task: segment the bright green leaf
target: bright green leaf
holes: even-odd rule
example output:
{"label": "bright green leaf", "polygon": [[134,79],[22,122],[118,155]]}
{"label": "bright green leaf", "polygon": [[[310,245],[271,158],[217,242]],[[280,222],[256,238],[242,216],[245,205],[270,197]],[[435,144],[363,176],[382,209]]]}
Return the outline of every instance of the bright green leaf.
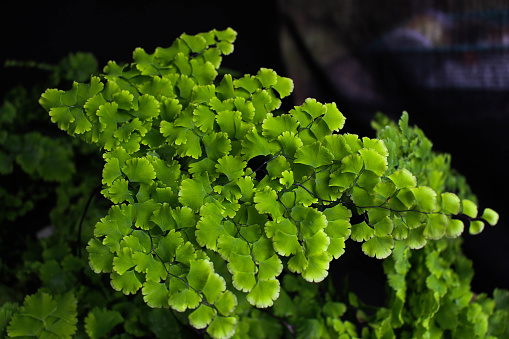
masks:
{"label": "bright green leaf", "polygon": [[213,308],[204,304],[202,304],[195,310],[189,315],[189,321],[192,326],[197,329],[204,329],[210,324],[217,314],[217,311]]}
{"label": "bright green leaf", "polygon": [[448,220],[446,216],[442,214],[432,214],[428,216],[427,223],[423,232],[424,236],[429,239],[437,240],[443,237],[445,233],[448,224]]}
{"label": "bright green leaf", "polygon": [[444,213],[447,213],[455,215],[459,213],[461,208],[460,204],[461,204],[460,200],[458,196],[452,193],[442,193],[440,197],[441,197],[441,202],[442,208]]}
{"label": "bright green leaf", "polygon": [[308,165],[314,168],[318,168],[322,166],[328,165],[332,163],[333,157],[332,153],[323,146],[318,142],[312,143],[314,144],[304,146],[298,149],[297,150],[295,156],[295,162],[303,164]]}
{"label": "bright green leaf", "polygon": [[241,160],[241,158],[237,156],[235,157],[231,155],[227,155],[217,160],[218,164],[216,166],[217,171],[226,175],[230,181],[237,179],[244,175],[244,169],[246,166],[246,162]]}
{"label": "bright green leaf", "polygon": [[307,281],[316,283],[320,282],[327,277],[328,274],[329,264],[332,259],[332,257],[329,253],[324,251],[310,256],[308,258],[308,264],[302,273],[302,277]]}
{"label": "bright green leaf", "polygon": [[246,160],[249,160],[256,156],[263,155],[275,154],[279,151],[279,147],[277,142],[269,142],[267,139],[260,136],[255,128],[253,128],[247,133],[245,137],[242,141],[242,153],[246,155]]}
{"label": "bright green leaf", "polygon": [[111,285],[115,290],[120,291],[127,295],[130,294],[135,294],[142,286],[142,284],[137,277],[134,270],[131,270],[126,272],[122,275],[117,274],[115,271],[110,274],[111,281]]}
{"label": "bright green leaf", "polygon": [[459,236],[463,233],[464,229],[464,225],[462,221],[458,219],[450,219],[446,229],[446,236],[451,238],[455,238]]}
{"label": "bright green leaf", "polygon": [[225,315],[223,316],[228,316],[233,313],[234,310],[237,305],[237,299],[235,295],[231,292],[229,290],[225,290],[215,302],[214,304],[220,314]]}
{"label": "bright green leaf", "polygon": [[198,307],[201,301],[200,295],[196,293],[192,288],[186,288],[181,291],[174,294],[170,294],[170,297],[168,302],[169,306],[179,312],[183,312],[189,309],[194,309]]}
{"label": "bright green leaf", "polygon": [[370,171],[374,173],[379,176],[382,176],[388,168],[387,158],[379,154],[376,150],[363,148],[359,150],[364,163],[365,169]]}
{"label": "bright green leaf", "polygon": [[192,178],[189,178],[182,181],[179,193],[179,200],[182,205],[190,207],[194,212],[199,211],[202,206],[203,206],[205,197],[212,191],[207,173],[203,175]]}
{"label": "bright green leaf", "polygon": [[280,97],[283,98],[289,96],[293,90],[294,86],[292,79],[284,77],[278,76],[277,75],[277,80],[276,84],[273,85],[273,88],[278,92]]}
{"label": "bright green leaf", "polygon": [[275,300],[279,297],[280,287],[279,280],[275,279],[269,280],[258,280],[255,287],[248,293],[246,297],[250,304],[258,308],[266,308],[272,306]]}
{"label": "bright green leaf", "polygon": [[463,199],[462,202],[462,213],[472,218],[476,218],[478,213],[478,209],[476,204],[472,201],[467,199]]}
{"label": "bright green leaf", "polygon": [[484,224],[483,222],[478,220],[473,220],[475,221],[470,221],[469,232],[470,234],[474,235],[478,234],[482,232],[484,228]]}
{"label": "bright green leaf", "polygon": [[409,230],[409,232],[408,236],[405,240],[405,244],[411,248],[412,249],[419,249],[425,246],[427,242],[426,238],[423,234],[424,228],[424,226],[420,226],[420,227],[412,229]]}
{"label": "bright green leaf", "polygon": [[150,163],[146,158],[134,158],[126,161],[126,166],[121,169],[127,176],[130,182],[137,182],[141,183],[150,184],[156,176],[156,174],[153,167]]}
{"label": "bright green leaf", "polygon": [[276,72],[271,69],[263,68],[261,68],[258,72],[256,76],[257,79],[261,82],[262,86],[267,88],[271,87],[277,83],[277,76]]}
{"label": "bright green leaf", "polygon": [[364,220],[363,222],[356,224],[352,225],[351,228],[351,239],[358,242],[366,241],[370,239],[374,236],[374,229],[369,226]]}
{"label": "bright green leaf", "polygon": [[193,121],[196,126],[203,132],[207,133],[212,131],[214,126],[216,115],[211,109],[204,105],[199,105],[193,112]]}
{"label": "bright green leaf", "polygon": [[334,103],[327,103],[329,104],[325,104],[325,105],[327,109],[323,117],[323,121],[325,121],[331,131],[337,131],[343,128],[346,119],[343,115],[337,108],[336,104]]}
{"label": "bright green leaf", "polygon": [[397,189],[408,188],[412,188],[416,186],[417,185],[417,181],[415,177],[411,172],[406,169],[401,169],[396,171],[392,174],[389,177],[394,184],[395,184]]}
{"label": "bright green leaf", "polygon": [[167,307],[168,303],[169,296],[169,292],[166,287],[164,282],[147,281],[143,285],[142,292],[144,301],[148,304],[147,305],[153,308],[158,308]]}
{"label": "bright green leaf", "polygon": [[283,266],[281,261],[277,255],[274,255],[269,258],[265,260],[259,262],[258,273],[258,278],[262,280],[268,280],[273,279],[280,275],[283,269]]}
{"label": "bright green leaf", "polygon": [[296,119],[289,115],[283,115],[274,117],[272,114],[269,114],[263,122],[262,127],[262,135],[266,137],[271,141],[275,140],[285,132],[296,134],[299,125]]}
{"label": "bright green leaf", "polygon": [[356,174],[356,175],[360,173],[363,167],[364,163],[363,159],[360,155],[356,154],[352,154],[343,158],[341,162],[342,164],[341,171],[344,173],[349,173]]}
{"label": "bright green leaf", "polygon": [[424,186],[413,188],[411,190],[415,198],[417,206],[424,212],[433,212],[437,208],[437,204],[436,193],[432,188]]}
{"label": "bright green leaf", "polygon": [[378,259],[384,259],[388,257],[392,253],[392,249],[394,246],[394,241],[391,235],[380,236],[375,236],[370,239],[362,244],[362,249],[365,254],[371,257],[375,257]]}
{"label": "bright green leaf", "polygon": [[215,303],[225,290],[226,289],[226,285],[225,281],[223,277],[216,273],[211,273],[208,277],[204,287],[203,287],[202,291],[206,298],[207,302],[211,303]]}
{"label": "bright green leaf", "polygon": [[499,217],[498,213],[493,210],[489,208],[486,208],[483,213],[481,217],[482,219],[486,220],[486,222],[492,226],[495,226],[497,223],[499,219]]}
{"label": "bright green leaf", "polygon": [[121,249],[121,250],[113,260],[113,267],[114,271],[120,275],[123,275],[126,271],[135,266],[134,260],[133,260],[132,256],[132,252],[131,248],[127,247],[125,247]]}
{"label": "bright green leaf", "polygon": [[207,333],[213,338],[229,338],[233,336],[235,332],[237,325],[237,319],[234,317],[228,317],[216,316],[211,323],[207,329]]}

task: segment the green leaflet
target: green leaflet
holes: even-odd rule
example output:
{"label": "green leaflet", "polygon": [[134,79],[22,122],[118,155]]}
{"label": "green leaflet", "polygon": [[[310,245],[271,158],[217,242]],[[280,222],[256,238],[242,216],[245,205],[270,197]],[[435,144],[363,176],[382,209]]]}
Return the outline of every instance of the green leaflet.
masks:
{"label": "green leaflet", "polygon": [[201,218],[196,227],[196,237],[199,244],[213,250],[217,250],[217,242],[220,235],[225,234],[223,222],[224,214],[224,209],[217,205],[212,203],[207,203],[201,208],[200,212]]}
{"label": "green leaflet", "polygon": [[309,207],[305,207],[297,205],[292,210],[291,217],[296,221],[301,232],[303,237],[308,238],[313,236],[318,232],[323,230],[327,225],[327,220],[324,214],[319,211],[313,208]]}
{"label": "green leaflet", "polygon": [[233,311],[237,305],[237,299],[233,293],[228,290],[223,292],[214,304],[220,313],[221,314],[225,316],[229,316]]}
{"label": "green leaflet", "polygon": [[462,202],[462,210],[463,214],[464,214],[471,218],[476,218],[478,213],[478,211],[477,207],[473,201],[467,199],[463,199]]}
{"label": "green leaflet", "polygon": [[167,272],[163,263],[156,257],[155,259],[151,254],[147,254],[140,252],[136,252],[132,254],[133,261],[136,266],[135,268],[136,272],[145,273],[147,281],[146,283],[153,282],[158,282],[166,278]]}
{"label": "green leaflet", "polygon": [[470,222],[469,233],[472,234],[478,234],[483,231],[484,227],[484,223],[483,222],[478,220],[475,220]]}
{"label": "green leaflet", "polygon": [[279,144],[282,148],[283,149],[283,153],[286,157],[293,158],[294,158],[296,152],[303,144],[301,139],[297,136],[287,131],[281,134],[277,139]]}
{"label": "green leaflet", "polygon": [[232,317],[228,317],[216,316],[212,322],[207,329],[207,333],[209,333],[212,337],[217,338],[230,338],[235,332],[237,322],[236,318]]}
{"label": "green leaflet", "polygon": [[295,158],[295,162],[303,164],[308,165],[314,168],[319,168],[319,167],[331,164],[333,159],[333,155],[323,146],[318,142],[313,143],[313,144],[301,147],[296,151]]}
{"label": "green leaflet", "polygon": [[259,262],[258,267],[258,278],[261,280],[270,280],[275,278],[280,275],[283,269],[283,265],[281,261],[278,256],[274,254],[267,259]]}
{"label": "green leaflet", "polygon": [[283,206],[280,205],[277,200],[278,198],[277,193],[273,190],[267,187],[262,191],[256,191],[254,198],[255,206],[259,213],[267,213],[271,215],[276,220],[283,215]]}
{"label": "green leaflet", "polygon": [[207,327],[216,316],[217,314],[217,310],[203,304],[200,306],[189,315],[189,320],[192,326],[198,329],[202,329]]}
{"label": "green leaflet", "polygon": [[297,233],[297,226],[290,221],[291,220],[285,218],[280,222],[267,222],[265,226],[265,232],[269,238],[272,238],[274,248],[279,255],[287,256],[301,252],[301,247],[300,240]]}
{"label": "green leaflet", "polygon": [[342,165],[341,171],[344,173],[351,173],[355,175],[359,175],[360,174],[364,164],[363,160],[361,156],[357,154],[352,154],[345,157],[341,160],[343,167]]}
{"label": "green leaflet", "polygon": [[230,272],[233,276],[233,280],[232,282],[236,289],[245,292],[249,292],[253,289],[256,284],[256,280],[255,275],[256,271],[256,267],[252,257],[249,255],[240,255],[233,252],[228,258],[228,268]]}
{"label": "green leaflet", "polygon": [[216,161],[216,160],[225,156],[230,152],[232,146],[230,140],[225,132],[220,132],[218,133],[212,132],[204,136],[202,140],[208,157],[208,159]]}
{"label": "green leaflet", "polygon": [[436,192],[429,187],[421,186],[423,187],[412,188],[411,191],[415,198],[417,207],[425,212],[432,212],[436,209],[437,205],[436,196]]}
{"label": "green leaflet", "polygon": [[458,196],[452,193],[445,192],[447,193],[441,193],[441,201],[442,209],[445,213],[449,213],[454,215],[459,213],[460,211],[460,200]]}
{"label": "green leaflet", "polygon": [[486,208],[483,213],[481,217],[482,219],[486,220],[486,222],[492,226],[496,225],[499,219],[499,217],[498,213],[493,210],[489,208]]}
{"label": "green leaflet", "polygon": [[446,216],[441,214],[433,214],[428,216],[427,223],[423,232],[424,236],[429,239],[439,239],[443,237],[446,231],[448,221]]}
{"label": "green leaflet", "polygon": [[372,238],[374,234],[374,230],[368,225],[364,221],[360,223],[352,225],[351,236],[349,237],[354,240],[359,242],[368,240]]}
{"label": "green leaflet", "polygon": [[242,161],[240,157],[234,157],[230,155],[221,158],[217,160],[218,164],[216,166],[217,171],[226,175],[230,182],[239,178],[244,174],[244,169],[246,165],[246,162]]}
{"label": "green leaflet", "polygon": [[113,271],[110,275],[111,281],[111,285],[116,291],[120,291],[126,295],[134,294],[142,287],[142,283],[139,278],[136,274],[134,270],[130,270],[125,272],[121,275]]}
{"label": "green leaflet", "polygon": [[383,259],[388,257],[392,253],[392,249],[394,246],[394,241],[391,235],[375,236],[363,243],[362,248],[363,252],[372,257],[376,257],[378,259]]}
{"label": "green leaflet", "polygon": [[191,208],[195,212],[199,210],[202,206],[205,198],[212,190],[208,179],[207,172],[205,175],[199,176],[192,179],[190,178],[182,181],[181,186],[179,193],[179,199],[180,203]]}
{"label": "green leaflet", "polygon": [[241,112],[225,110],[222,110],[217,113],[216,117],[216,121],[221,131],[227,134],[229,138],[233,138],[238,132],[242,127],[242,116]]}
{"label": "green leaflet", "polygon": [[324,230],[330,240],[327,252],[335,258],[333,259],[337,259],[345,252],[345,241],[350,237],[351,231],[350,217],[352,215],[350,210],[341,205],[338,205],[323,212],[328,221],[327,226]]}
{"label": "green leaflet", "polygon": [[272,114],[264,120],[262,125],[263,133],[262,131],[263,136],[267,137],[271,141],[276,139],[285,132],[293,133],[297,133],[297,129],[299,125],[296,119],[289,115],[277,116],[273,118]]}
{"label": "green leaflet", "polygon": [[150,184],[152,180],[156,178],[156,173],[148,160],[144,158],[136,158],[126,161],[125,167],[121,168],[128,178],[130,182],[137,182],[141,183]]}
{"label": "green leaflet", "polygon": [[75,297],[71,292],[54,297],[51,295],[40,291],[35,294],[26,297],[23,304],[23,311],[14,315],[6,331],[10,337],[27,337],[32,336],[42,338],[49,338],[56,335],[63,338],[71,338],[77,330],[77,301]]}
{"label": "green leaflet", "polygon": [[124,205],[110,207],[108,216],[101,219],[96,225],[94,232],[94,236],[97,238],[104,236],[102,244],[110,248],[111,253],[119,250],[121,239],[132,231],[132,214],[131,206]]}
{"label": "green leaflet", "polygon": [[265,155],[276,154],[279,149],[278,144],[274,142],[271,142],[259,135],[255,128],[253,128],[247,133],[245,137],[242,141],[242,151],[246,158],[246,160],[250,160],[254,157],[261,155]]}
{"label": "green leaflet", "polygon": [[193,309],[197,308],[200,304],[201,300],[200,296],[195,290],[188,288],[184,288],[184,289],[173,294],[171,296],[169,300],[169,306],[179,312],[183,312],[189,309]]}
{"label": "green leaflet", "polygon": [[253,305],[259,308],[264,308],[272,306],[274,300],[278,299],[280,289],[280,285],[278,279],[271,279],[267,280],[259,280],[254,287],[247,296],[247,300]]}
{"label": "green leaflet", "polygon": [[302,277],[307,281],[312,282],[319,282],[325,279],[328,274],[329,264],[332,259],[331,255],[325,251],[323,251],[310,255],[307,259],[307,264],[302,273]]}
{"label": "green leaflet", "polygon": [[106,335],[117,325],[123,322],[125,320],[122,316],[118,311],[108,310],[104,308],[102,310],[96,307],[90,311],[85,319],[85,328],[86,332],[90,338],[100,338]]}
{"label": "green leaflet", "polygon": [[128,247],[124,247],[113,260],[113,267],[114,271],[120,275],[123,275],[126,271],[135,266],[135,265],[132,254],[133,254],[131,248]]}
{"label": "green leaflet", "polygon": [[110,252],[110,249],[95,238],[91,238],[86,249],[89,253],[89,259],[90,265],[93,271],[97,273],[101,273],[102,272],[107,273],[112,271],[113,267],[112,265],[114,257],[113,253]]}
{"label": "green leaflet", "polygon": [[293,185],[294,181],[293,173],[292,171],[284,170],[281,174],[281,176],[280,183],[284,185],[288,188],[292,185]]}
{"label": "green leaflet", "polygon": [[[150,308],[170,308],[188,318],[190,326],[206,331],[212,338],[282,336],[282,326],[255,308],[271,308],[298,337],[390,337],[401,332],[404,337],[424,337],[423,332],[447,329],[453,334],[487,333],[487,321],[480,303],[456,309],[464,301],[459,298],[464,277],[453,277],[452,271],[437,254],[447,253],[444,239],[459,237],[465,228],[459,216],[469,219],[469,233],[478,234],[485,224],[495,225],[499,214],[487,208],[479,218],[477,207],[460,184],[452,184],[448,157],[431,152],[431,143],[418,128],[408,126],[408,115],[404,113],[399,123],[378,122],[378,137],[373,139],[352,134],[339,134],[346,120],[334,103],[323,104],[310,98],[287,113],[276,111],[293,89],[293,81],[263,67],[255,74],[235,78],[227,73],[217,78],[223,55],[232,53],[236,32],[227,28],[194,35],[182,34],[169,48],[157,48],[152,55],[140,48],[134,50],[132,63],[122,66],[110,61],[101,77],[91,77],[88,83],[75,82],[70,90],[47,89],[39,101],[59,128],[103,150],[102,194],[114,204],[106,216],[98,221],[87,247],[91,268],[97,273],[109,273],[112,288],[125,294],[140,294]],[[331,261],[342,257],[349,238],[361,243],[363,253],[385,261],[389,287],[396,293],[388,306],[369,317],[362,313],[362,305],[351,296],[349,302],[358,309],[357,318],[368,324],[357,334],[354,324],[342,318],[350,306],[331,299],[333,288],[323,290],[328,299],[319,307],[316,284],[326,279]],[[86,331],[92,338],[107,334],[122,320],[119,312],[93,308],[85,320]],[[411,273],[410,252],[424,247],[422,254],[420,271]],[[36,162],[30,162],[31,157],[20,155],[17,160],[26,171],[35,171]],[[460,328],[458,319],[477,321],[482,325]],[[423,294],[416,293],[410,280],[422,274],[426,278],[416,282]],[[409,317],[415,323],[414,332],[406,334]],[[415,312],[406,311],[409,305],[420,305]],[[425,248],[434,246],[436,254],[434,258]],[[353,215],[360,218],[351,224]]]}
{"label": "green leaflet", "polygon": [[379,153],[373,149],[368,149],[362,148],[359,152],[363,160],[365,169],[371,171],[377,175],[382,176],[388,168],[387,161],[384,156]]}
{"label": "green leaflet", "polygon": [[416,187],[417,181],[415,177],[409,170],[405,169],[401,169],[396,171],[388,177],[391,179],[391,180],[395,185],[397,189],[408,188]]}

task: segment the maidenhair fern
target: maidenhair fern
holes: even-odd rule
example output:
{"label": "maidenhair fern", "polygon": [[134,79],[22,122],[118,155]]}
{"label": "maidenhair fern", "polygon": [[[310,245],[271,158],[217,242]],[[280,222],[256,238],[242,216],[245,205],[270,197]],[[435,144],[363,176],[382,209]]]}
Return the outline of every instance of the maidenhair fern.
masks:
{"label": "maidenhair fern", "polygon": [[[449,180],[447,156],[436,155],[420,130],[409,126],[406,112],[398,124],[378,124],[378,139],[340,132],[346,120],[334,103],[322,104],[311,98],[286,113],[278,111],[282,101],[293,89],[292,81],[267,68],[235,80],[229,73],[217,78],[223,55],[232,53],[236,32],[230,29],[193,35],[182,34],[169,48],[157,48],[152,55],[140,48],[134,51],[132,64],[120,65],[110,60],[101,76],[93,76],[88,83],[75,82],[70,90],[47,89],[39,101],[60,128],[104,150],[103,195],[113,203],[107,215],[98,222],[87,248],[92,269],[97,273],[108,273],[114,290],[140,295],[151,308],[169,308],[181,313],[193,328],[206,331],[212,338],[269,337],[286,331],[304,337],[356,337],[361,331],[350,321],[342,320],[347,304],[331,299],[329,291],[322,304],[318,304],[316,285],[328,276],[330,264],[345,252],[348,238],[361,243],[365,255],[382,259],[394,294],[389,309],[383,309],[369,319],[375,337],[393,334],[395,330],[417,337],[425,331],[467,333],[469,329],[447,323],[447,310],[455,310],[455,319],[475,323],[477,311],[460,295],[465,277],[449,273],[451,265],[462,266],[455,257],[448,257],[447,244],[467,227],[472,234],[481,232],[485,223],[496,225],[499,215],[487,208],[479,215],[474,200],[463,197],[454,181]],[[103,312],[97,308],[86,320],[87,334],[97,337]],[[404,313],[407,307],[419,308],[423,304],[422,313]],[[408,260],[422,261],[418,273]],[[257,310],[272,307],[272,317]],[[106,314],[115,322],[122,321],[117,314]],[[353,296],[349,304],[361,309]],[[472,325],[476,334],[486,334],[482,330]],[[425,281],[415,278],[422,272]],[[364,327],[363,336],[371,330]]]}
{"label": "maidenhair fern", "polygon": [[13,317],[7,330],[7,334],[11,337],[31,337],[44,338],[69,337],[75,333],[77,320],[76,315],[77,302],[75,296],[71,293],[60,295],[55,298],[47,293],[41,292],[26,297],[24,304],[18,312]]}

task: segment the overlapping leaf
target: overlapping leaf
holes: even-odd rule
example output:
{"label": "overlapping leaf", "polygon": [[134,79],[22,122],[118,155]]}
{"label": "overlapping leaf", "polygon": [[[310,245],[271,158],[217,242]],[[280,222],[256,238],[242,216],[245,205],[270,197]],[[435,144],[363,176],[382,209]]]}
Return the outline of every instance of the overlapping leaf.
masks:
{"label": "overlapping leaf", "polygon": [[[213,338],[228,338],[250,326],[235,313],[238,301],[230,286],[243,293],[242,310],[247,315],[249,304],[259,308],[271,307],[280,298],[289,298],[278,279],[285,268],[311,282],[319,282],[327,278],[330,262],[344,253],[348,238],[360,242],[365,255],[382,259],[394,256],[397,267],[390,271],[389,285],[397,291],[397,305],[375,330],[378,336],[391,335],[392,325],[402,326],[406,285],[403,277],[408,271],[407,248],[417,249],[432,241],[460,236],[464,227],[457,215],[467,216],[470,233],[479,233],[486,223],[495,225],[499,214],[487,208],[479,218],[476,203],[459,193],[447,193],[442,171],[446,158],[434,157],[430,143],[419,130],[408,126],[408,116],[404,115],[399,124],[384,128],[377,139],[361,138],[353,134],[335,134],[345,125],[345,118],[334,103],[323,104],[310,98],[287,114],[274,112],[293,89],[293,82],[268,69],[236,79],[227,74],[216,80],[222,56],[232,52],[236,33],[228,29],[194,35],[183,34],[168,48],[157,48],[152,55],[140,48],[135,50],[132,65],[121,66],[110,61],[101,78],[93,77],[88,84],[75,83],[69,91],[49,89],[42,96],[40,102],[60,128],[104,149],[103,195],[114,203],[108,215],[98,222],[88,246],[90,265],[95,272],[110,273],[112,288],[127,294],[141,293],[145,302],[152,308],[170,308],[185,313],[193,327],[206,330]],[[323,311],[328,322],[308,319],[300,333],[319,333],[324,325],[342,335],[353,332],[339,319],[345,311],[340,303],[328,302]],[[429,292],[422,295],[422,318],[432,317],[444,295],[445,278],[433,273],[424,281]],[[90,336],[106,335],[119,320],[116,312],[96,309],[92,311],[85,322]],[[275,309],[296,313],[296,308],[287,300]],[[474,306],[463,316],[474,319],[476,311]],[[354,214],[358,221],[350,223]]]}

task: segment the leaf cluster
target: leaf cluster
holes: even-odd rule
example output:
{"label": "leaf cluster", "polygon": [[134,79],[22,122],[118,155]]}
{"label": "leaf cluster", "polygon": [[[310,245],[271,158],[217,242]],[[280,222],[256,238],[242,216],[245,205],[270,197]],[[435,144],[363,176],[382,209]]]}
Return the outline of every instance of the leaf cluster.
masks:
{"label": "leaf cluster", "polygon": [[31,63],[9,62],[7,66],[42,68],[48,78],[32,87],[16,87],[6,94],[0,112],[0,166],[3,170],[0,174],[0,223],[2,227],[0,234],[1,253],[0,270],[2,277],[0,284],[0,337],[89,337],[93,338],[116,337],[121,333],[137,336],[179,337],[189,335],[169,310],[152,310],[142,299],[126,300],[123,295],[104,288],[102,280],[88,266],[86,257],[81,252],[93,233],[93,227],[97,220],[106,213],[108,204],[97,196],[97,188],[101,180],[102,160],[96,147],[76,138],[70,138],[57,129],[47,118],[47,113],[37,102],[41,92],[49,86],[67,86],[70,79],[84,81],[97,71],[97,62],[91,54],[78,53],[71,54],[56,65]]}
{"label": "leaf cluster", "polygon": [[[218,77],[222,56],[232,53],[236,32],[230,29],[192,35],[182,34],[169,48],[158,48],[151,54],[140,48],[134,50],[132,64],[120,65],[111,60],[99,76],[92,76],[88,83],[74,82],[70,90],[47,89],[38,102],[48,111],[52,121],[69,134],[96,145],[103,151],[102,194],[113,204],[106,215],[97,223],[87,247],[91,269],[95,272],[108,274],[113,289],[127,295],[140,296],[150,308],[173,309],[194,328],[215,338],[244,337],[271,337],[283,331],[302,337],[355,337],[357,329],[354,320],[341,320],[349,307],[362,308],[353,296],[348,305],[333,298],[334,292],[320,292],[321,303],[308,307],[300,305],[318,292],[316,283],[326,280],[331,262],[344,254],[348,238],[360,243],[366,255],[386,260],[389,284],[396,291],[390,309],[381,309],[374,318],[366,318],[372,327],[362,329],[362,335],[390,336],[405,323],[414,326],[408,333],[429,333],[442,325],[442,320],[432,320],[439,308],[455,302],[456,295],[446,294],[469,283],[460,274],[444,277],[453,260],[436,270],[426,260],[414,265],[427,273],[425,301],[416,297],[425,286],[406,294],[406,282],[414,281],[407,264],[399,264],[402,251],[421,253],[460,235],[467,222],[470,233],[479,233],[486,223],[494,226],[499,219],[495,211],[486,208],[480,217],[475,201],[445,189],[459,186],[441,171],[448,166],[448,157],[432,153],[430,143],[419,129],[408,127],[408,115],[404,114],[398,125],[379,126],[379,137],[373,139],[348,133],[340,134],[346,120],[334,103],[323,104],[311,99],[285,113],[279,111],[282,101],[293,89],[293,82],[269,69],[235,79],[228,74]],[[468,333],[477,316],[491,314],[481,306],[454,305],[464,327],[442,328],[453,333]],[[89,329],[95,327],[102,310],[94,309],[88,317]],[[488,333],[483,328],[472,327],[476,334]],[[415,313],[409,314],[402,312],[407,305]],[[432,253],[448,255],[445,248]],[[254,324],[267,324],[267,331]],[[261,310],[272,307],[268,314]]]}

